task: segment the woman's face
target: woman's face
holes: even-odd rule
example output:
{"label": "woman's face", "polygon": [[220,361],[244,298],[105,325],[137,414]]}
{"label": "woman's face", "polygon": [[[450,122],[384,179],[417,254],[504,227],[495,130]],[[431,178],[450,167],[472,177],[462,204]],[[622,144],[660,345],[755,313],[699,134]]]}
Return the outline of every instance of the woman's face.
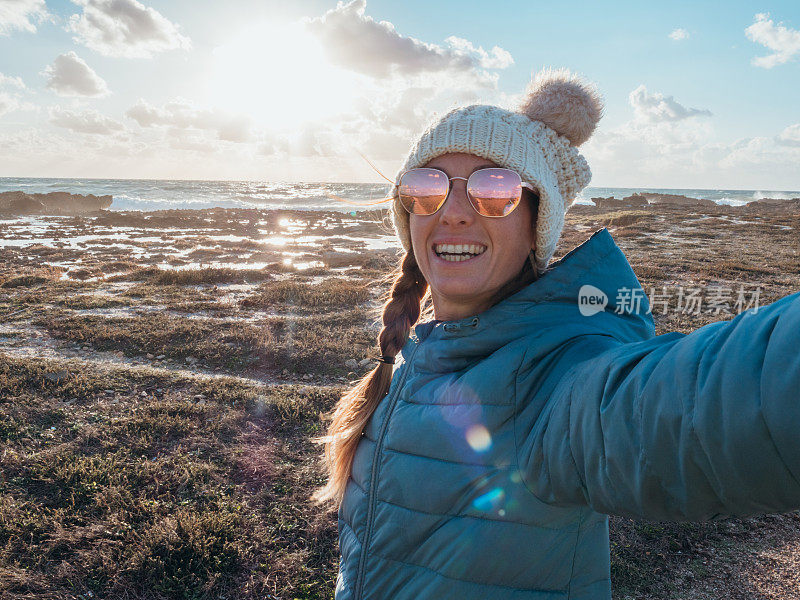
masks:
{"label": "woman's face", "polygon": [[[414,255],[422,273],[430,286],[435,316],[439,320],[456,320],[477,314],[489,308],[491,300],[496,292],[519,273],[530,252],[536,246],[531,207],[525,196],[520,204],[510,215],[500,218],[483,217],[474,210],[466,195],[466,181],[454,179],[447,202],[434,214],[428,216],[410,215],[410,233]],[[433,159],[423,166],[441,169],[450,177],[468,177],[476,169],[499,166],[489,160],[469,154],[451,153]],[[480,252],[467,260],[453,261],[441,256],[444,245],[467,245],[467,250]]]}

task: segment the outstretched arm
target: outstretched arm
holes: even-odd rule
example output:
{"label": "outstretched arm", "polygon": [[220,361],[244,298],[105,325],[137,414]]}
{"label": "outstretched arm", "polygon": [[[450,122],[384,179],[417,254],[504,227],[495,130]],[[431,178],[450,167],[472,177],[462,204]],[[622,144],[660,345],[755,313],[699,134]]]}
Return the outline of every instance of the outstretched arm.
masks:
{"label": "outstretched arm", "polygon": [[710,324],[687,335],[672,333],[641,342],[622,344],[606,336],[588,336],[584,343],[596,345],[597,355],[572,367],[553,390],[550,400],[519,447],[519,458],[527,486],[544,500],[556,503],[586,503],[598,512],[657,520],[702,520],[718,516],[780,512],[800,508],[800,292],[753,312],[748,310],[730,321]]}

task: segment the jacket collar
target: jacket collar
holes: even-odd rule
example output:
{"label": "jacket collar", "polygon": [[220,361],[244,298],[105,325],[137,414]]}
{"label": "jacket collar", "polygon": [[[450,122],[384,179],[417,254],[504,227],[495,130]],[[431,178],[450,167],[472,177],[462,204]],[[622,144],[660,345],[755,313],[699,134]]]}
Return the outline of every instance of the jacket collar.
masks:
{"label": "jacket collar", "polygon": [[[484,356],[519,337],[537,335],[548,338],[547,346],[579,335],[592,334],[608,335],[625,342],[648,339],[656,335],[647,297],[629,263],[606,228],[601,228],[584,242],[550,265],[549,270],[536,281],[480,314],[456,321],[424,322],[417,325],[409,342],[415,344],[425,342],[425,347],[435,343],[437,356],[452,354],[464,358]],[[459,343],[455,345],[446,342],[458,339]]]}

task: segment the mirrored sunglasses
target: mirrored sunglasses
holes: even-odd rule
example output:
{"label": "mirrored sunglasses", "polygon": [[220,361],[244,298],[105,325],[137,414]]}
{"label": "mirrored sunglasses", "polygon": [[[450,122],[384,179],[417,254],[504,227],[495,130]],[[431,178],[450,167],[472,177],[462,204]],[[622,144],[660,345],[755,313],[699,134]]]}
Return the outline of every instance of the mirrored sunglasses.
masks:
{"label": "mirrored sunglasses", "polygon": [[466,180],[467,196],[471,205],[478,214],[488,217],[503,217],[509,215],[520,203],[523,187],[536,193],[536,188],[530,184],[521,181],[520,175],[511,169],[503,168],[486,168],[475,171],[468,178],[460,177],[450,177],[438,168],[413,168],[401,174],[397,185],[400,202],[410,214],[421,215],[431,215],[437,212],[444,204],[451,188],[452,179]]}

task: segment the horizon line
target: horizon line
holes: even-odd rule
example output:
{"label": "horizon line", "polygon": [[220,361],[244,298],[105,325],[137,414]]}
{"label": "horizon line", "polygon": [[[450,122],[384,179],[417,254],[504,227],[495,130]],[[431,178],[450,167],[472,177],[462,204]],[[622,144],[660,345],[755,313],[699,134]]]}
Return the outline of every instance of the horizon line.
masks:
{"label": "horizon line", "polygon": [[[389,186],[389,182],[339,181],[301,180],[236,179],[226,179],[160,178],[129,178],[107,177],[52,177],[16,176],[0,175],[0,180],[6,179],[55,180],[84,181],[145,181],[149,182],[158,181],[183,182],[230,182],[265,183],[287,185],[303,184],[366,185],[374,185]],[[794,189],[790,188],[775,188],[769,187],[747,188],[721,188],[717,186],[707,187],[669,187],[653,185],[643,186],[596,185],[589,184],[584,190],[593,189],[629,189],[646,190],[651,189],[681,191],[689,190],[727,192],[753,192],[763,191],[800,193],[800,186]],[[23,191],[21,190],[6,190],[10,191]]]}

